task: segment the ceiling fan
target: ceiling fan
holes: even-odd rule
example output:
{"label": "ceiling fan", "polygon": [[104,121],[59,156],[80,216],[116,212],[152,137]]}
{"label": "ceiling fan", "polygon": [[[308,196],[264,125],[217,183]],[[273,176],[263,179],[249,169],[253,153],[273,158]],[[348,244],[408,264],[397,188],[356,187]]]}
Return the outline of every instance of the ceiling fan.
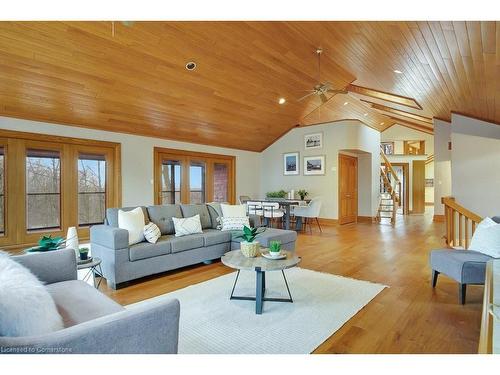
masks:
{"label": "ceiling fan", "polygon": [[329,82],[321,83],[321,55],[323,52],[323,48],[319,47],[315,50],[318,57],[318,84],[314,85],[313,90],[307,90],[305,91],[310,92],[296,101],[301,101],[309,97],[314,95],[318,96],[321,100],[321,104],[326,103],[329,99],[326,94],[330,93],[337,94],[347,94],[347,90],[343,89],[340,90],[332,88],[332,84]]}

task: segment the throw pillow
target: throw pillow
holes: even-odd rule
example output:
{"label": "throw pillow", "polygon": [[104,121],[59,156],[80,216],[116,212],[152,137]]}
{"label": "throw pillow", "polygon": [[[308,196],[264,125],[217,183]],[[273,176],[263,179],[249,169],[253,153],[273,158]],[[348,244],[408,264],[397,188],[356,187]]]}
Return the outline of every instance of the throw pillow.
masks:
{"label": "throw pillow", "polygon": [[172,218],[174,224],[175,230],[175,236],[178,237],[193,234],[199,233],[203,233],[202,228],[200,217],[199,215],[197,215],[187,218]]}
{"label": "throw pillow", "polygon": [[247,216],[246,207],[246,205],[235,205],[221,204],[221,208],[223,216],[224,217],[242,217]]}
{"label": "throw pillow", "polygon": [[144,227],[144,236],[147,241],[151,243],[156,243],[157,241],[161,236],[161,232],[158,226],[152,222],[151,222],[145,226]]}
{"label": "throw pillow", "polygon": [[472,250],[477,251],[494,258],[500,258],[500,224],[498,224],[490,218],[488,217],[483,219],[476,229],[473,235],[469,249]]}
{"label": "throw pillow", "polygon": [[18,337],[25,336],[33,336],[45,334],[59,330],[64,328],[63,321],[49,292],[39,280],[26,268],[4,253],[0,252],[0,336]]}
{"label": "throw pillow", "polygon": [[224,231],[239,230],[243,230],[244,225],[245,226],[250,227],[249,218],[245,216],[246,217],[222,217],[221,220],[222,226],[221,230]]}
{"label": "throw pillow", "polygon": [[145,223],[144,213],[141,207],[138,207],[130,211],[118,210],[118,226],[119,228],[128,230],[129,234],[129,245],[135,244],[144,241],[144,235],[143,231]]}

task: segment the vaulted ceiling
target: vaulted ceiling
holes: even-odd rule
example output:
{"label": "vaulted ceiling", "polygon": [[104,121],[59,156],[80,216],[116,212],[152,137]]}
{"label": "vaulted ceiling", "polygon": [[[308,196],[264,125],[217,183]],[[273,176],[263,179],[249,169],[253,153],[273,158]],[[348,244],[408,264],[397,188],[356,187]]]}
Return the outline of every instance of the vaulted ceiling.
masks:
{"label": "vaulted ceiling", "polygon": [[[500,22],[135,22],[131,24],[104,22],[0,22],[0,115],[30,119],[256,151],[261,151],[293,127],[350,119],[355,119],[381,131],[396,123],[432,132],[432,117],[449,120],[452,110],[494,122],[500,122]],[[296,101],[318,82],[317,47],[322,47],[321,80],[331,82],[335,89],[348,89],[348,94],[327,94],[328,100],[322,105],[319,97],[313,96],[303,101]],[[184,67],[189,60],[197,63],[196,71],[188,71]],[[287,98],[284,105],[277,104],[280,97]]]}

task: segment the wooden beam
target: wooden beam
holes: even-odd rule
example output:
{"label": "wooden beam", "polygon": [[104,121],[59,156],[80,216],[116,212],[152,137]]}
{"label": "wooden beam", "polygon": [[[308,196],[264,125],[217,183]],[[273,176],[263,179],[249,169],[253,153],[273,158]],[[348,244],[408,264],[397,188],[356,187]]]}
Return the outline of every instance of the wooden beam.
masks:
{"label": "wooden beam", "polygon": [[398,124],[405,127],[420,131],[429,134],[434,134],[433,128],[423,126],[412,122],[406,121],[392,117],[390,118],[395,121]]}
{"label": "wooden beam", "polygon": [[410,112],[405,111],[383,105],[366,100],[362,99],[359,99],[363,102],[368,103],[371,107],[380,111],[387,112],[419,121],[431,124],[433,124],[432,118],[414,114]]}
{"label": "wooden beam", "polygon": [[421,110],[422,106],[413,98],[403,96],[378,90],[350,84],[346,88],[348,91],[362,95],[367,96],[386,101],[417,109]]}

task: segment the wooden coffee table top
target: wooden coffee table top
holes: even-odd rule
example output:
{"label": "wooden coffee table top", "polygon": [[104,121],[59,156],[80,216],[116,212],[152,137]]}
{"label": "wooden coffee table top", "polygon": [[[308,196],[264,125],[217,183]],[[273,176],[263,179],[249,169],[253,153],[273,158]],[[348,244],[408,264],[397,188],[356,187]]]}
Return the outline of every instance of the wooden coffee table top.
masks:
{"label": "wooden coffee table top", "polygon": [[[271,259],[267,259],[261,256],[259,256],[252,258],[245,257],[240,250],[235,250],[227,253],[223,256],[221,258],[222,263],[227,266],[235,269],[244,270],[250,270],[254,271],[257,268],[264,272],[269,271],[276,271],[294,267],[302,260],[298,257],[293,252],[283,251],[287,254],[287,258],[278,260]],[[261,249],[262,252],[265,249]]]}

